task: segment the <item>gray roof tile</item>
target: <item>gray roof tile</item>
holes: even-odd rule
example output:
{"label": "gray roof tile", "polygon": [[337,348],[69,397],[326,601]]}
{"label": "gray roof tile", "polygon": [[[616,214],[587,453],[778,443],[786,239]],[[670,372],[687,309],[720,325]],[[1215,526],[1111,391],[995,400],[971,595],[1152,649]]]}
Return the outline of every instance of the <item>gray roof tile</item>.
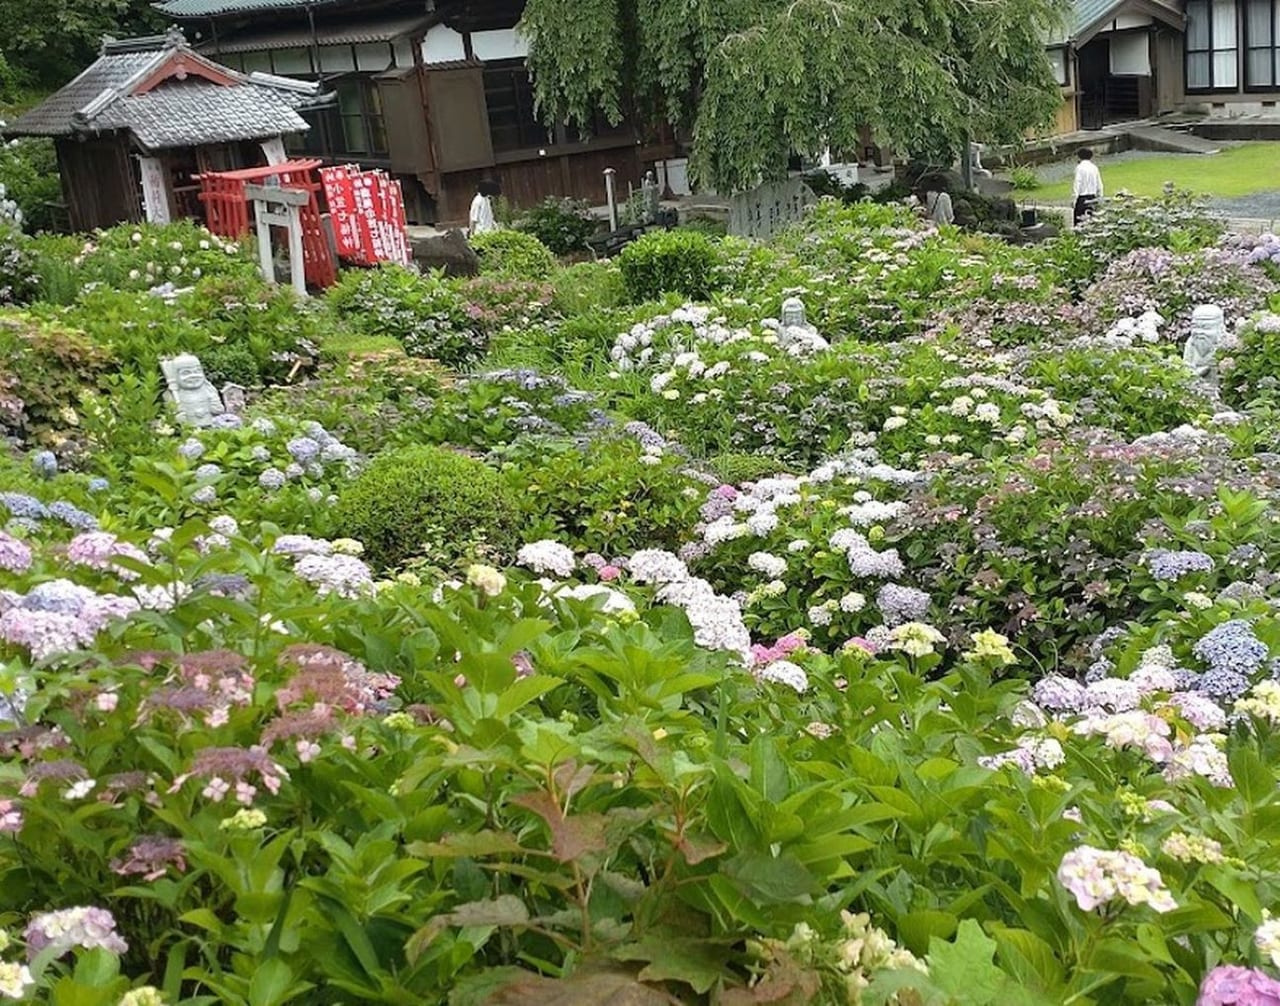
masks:
{"label": "gray roof tile", "polygon": [[[314,97],[319,86],[299,81],[253,75],[247,77],[190,52],[179,35],[107,44],[101,57],[61,90],[3,130],[6,135],[69,136],[129,130],[141,146],[150,150],[261,138],[304,131],[309,127],[296,110]],[[172,78],[137,96],[127,93],[181,50],[196,60],[209,63],[236,80],[232,85],[222,85],[194,75],[184,80]]]}
{"label": "gray roof tile", "polygon": [[93,120],[94,128],[105,130],[128,129],[142,146],[151,150],[247,140],[306,131],[309,126],[284,96],[270,88],[247,84],[228,87],[199,79],[170,82],[139,96],[121,98]]}
{"label": "gray roof tile", "polygon": [[152,5],[162,12],[177,18],[194,18],[213,17],[231,14],[288,9],[303,9],[308,6],[318,6],[337,0],[162,0]]}

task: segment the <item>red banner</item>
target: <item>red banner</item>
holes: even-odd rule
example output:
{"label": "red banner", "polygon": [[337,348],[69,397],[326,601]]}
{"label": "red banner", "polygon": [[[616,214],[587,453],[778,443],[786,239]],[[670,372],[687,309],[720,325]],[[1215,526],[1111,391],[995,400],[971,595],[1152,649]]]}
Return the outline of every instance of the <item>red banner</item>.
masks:
{"label": "red banner", "polygon": [[412,258],[406,230],[406,216],[402,190],[399,182],[381,171],[363,171],[353,164],[320,169],[333,227],[339,258],[358,264],[371,266],[384,261],[408,265]]}

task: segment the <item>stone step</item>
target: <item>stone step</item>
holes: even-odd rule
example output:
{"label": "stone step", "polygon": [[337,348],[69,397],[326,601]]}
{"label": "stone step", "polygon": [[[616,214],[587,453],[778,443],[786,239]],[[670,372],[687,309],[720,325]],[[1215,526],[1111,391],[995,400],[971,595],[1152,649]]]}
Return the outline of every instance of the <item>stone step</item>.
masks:
{"label": "stone step", "polygon": [[1133,149],[1186,154],[1218,154],[1221,150],[1221,145],[1192,134],[1157,126],[1141,126],[1130,128],[1129,133]]}

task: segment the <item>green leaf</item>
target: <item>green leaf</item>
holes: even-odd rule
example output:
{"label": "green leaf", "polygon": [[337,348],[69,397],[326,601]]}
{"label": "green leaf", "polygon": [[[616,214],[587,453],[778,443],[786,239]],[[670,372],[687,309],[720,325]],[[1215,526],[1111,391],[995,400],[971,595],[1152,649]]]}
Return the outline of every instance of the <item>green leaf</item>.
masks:
{"label": "green leaf", "polygon": [[723,863],[722,872],[734,880],[743,892],[761,905],[789,903],[805,898],[813,892],[816,881],[806,867],[790,854],[773,857],[760,853],[745,851]]}
{"label": "green leaf", "polygon": [[1276,790],[1276,779],[1262,759],[1251,746],[1239,745],[1229,753],[1229,766],[1238,791],[1243,799],[1251,806],[1257,807],[1273,798]]}
{"label": "green leaf", "polygon": [[728,958],[728,946],[721,942],[691,939],[685,934],[655,934],[647,936],[639,942],[627,944],[614,951],[613,956],[619,961],[642,961],[647,963],[639,976],[641,980],[654,982],[677,981],[688,985],[701,994],[707,993],[725,974],[725,965]]}
{"label": "green leaf", "polygon": [[529,922],[528,909],[520,898],[510,895],[503,895],[496,899],[469,903],[459,906],[452,911],[435,917],[413,934],[406,945],[406,954],[411,964],[416,963],[437,935],[447,927],[521,927]]}
{"label": "green leaf", "polygon": [[949,993],[967,1006],[995,1006],[997,999],[1007,982],[1005,974],[992,962],[998,945],[985,935],[977,922],[970,919],[960,923],[954,943],[947,943],[935,938],[930,942],[929,959],[931,976],[939,988]]}
{"label": "green leaf", "polygon": [[285,1001],[288,991],[293,980],[292,971],[284,962],[277,958],[262,961],[257,967],[250,982],[248,998],[250,1006],[274,1006]]}

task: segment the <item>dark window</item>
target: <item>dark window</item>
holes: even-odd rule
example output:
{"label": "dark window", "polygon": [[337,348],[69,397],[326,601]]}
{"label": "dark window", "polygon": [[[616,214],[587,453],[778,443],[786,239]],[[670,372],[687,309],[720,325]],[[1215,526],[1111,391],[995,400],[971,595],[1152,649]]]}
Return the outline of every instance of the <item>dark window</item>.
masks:
{"label": "dark window", "polygon": [[1246,68],[1245,85],[1250,88],[1272,88],[1280,85],[1280,3],[1275,0],[1247,0],[1245,29],[1246,49]]}
{"label": "dark window", "polygon": [[1186,86],[1188,91],[1237,90],[1239,79],[1238,64],[1239,60],[1236,0],[1188,0],[1186,38]]}
{"label": "dark window", "polygon": [[352,77],[340,81],[334,86],[337,104],[337,129],[334,136],[335,146],[340,148],[340,152],[355,155],[385,156],[389,153],[381,96],[375,81],[367,78]]}
{"label": "dark window", "polygon": [[549,133],[536,117],[533,90],[527,67],[521,59],[486,64],[484,71],[484,87],[493,149],[496,153],[546,147],[552,142]]}
{"label": "dark window", "polygon": [[1069,78],[1067,58],[1067,49],[1060,47],[1047,49],[1049,62],[1056,81],[1062,87],[1066,87],[1069,83]]}
{"label": "dark window", "polygon": [[631,126],[625,119],[616,126],[610,123],[608,117],[601,111],[596,111],[593,115],[585,130],[581,130],[575,125],[564,126],[565,143],[578,143],[596,139],[613,139],[630,136],[632,132]]}

